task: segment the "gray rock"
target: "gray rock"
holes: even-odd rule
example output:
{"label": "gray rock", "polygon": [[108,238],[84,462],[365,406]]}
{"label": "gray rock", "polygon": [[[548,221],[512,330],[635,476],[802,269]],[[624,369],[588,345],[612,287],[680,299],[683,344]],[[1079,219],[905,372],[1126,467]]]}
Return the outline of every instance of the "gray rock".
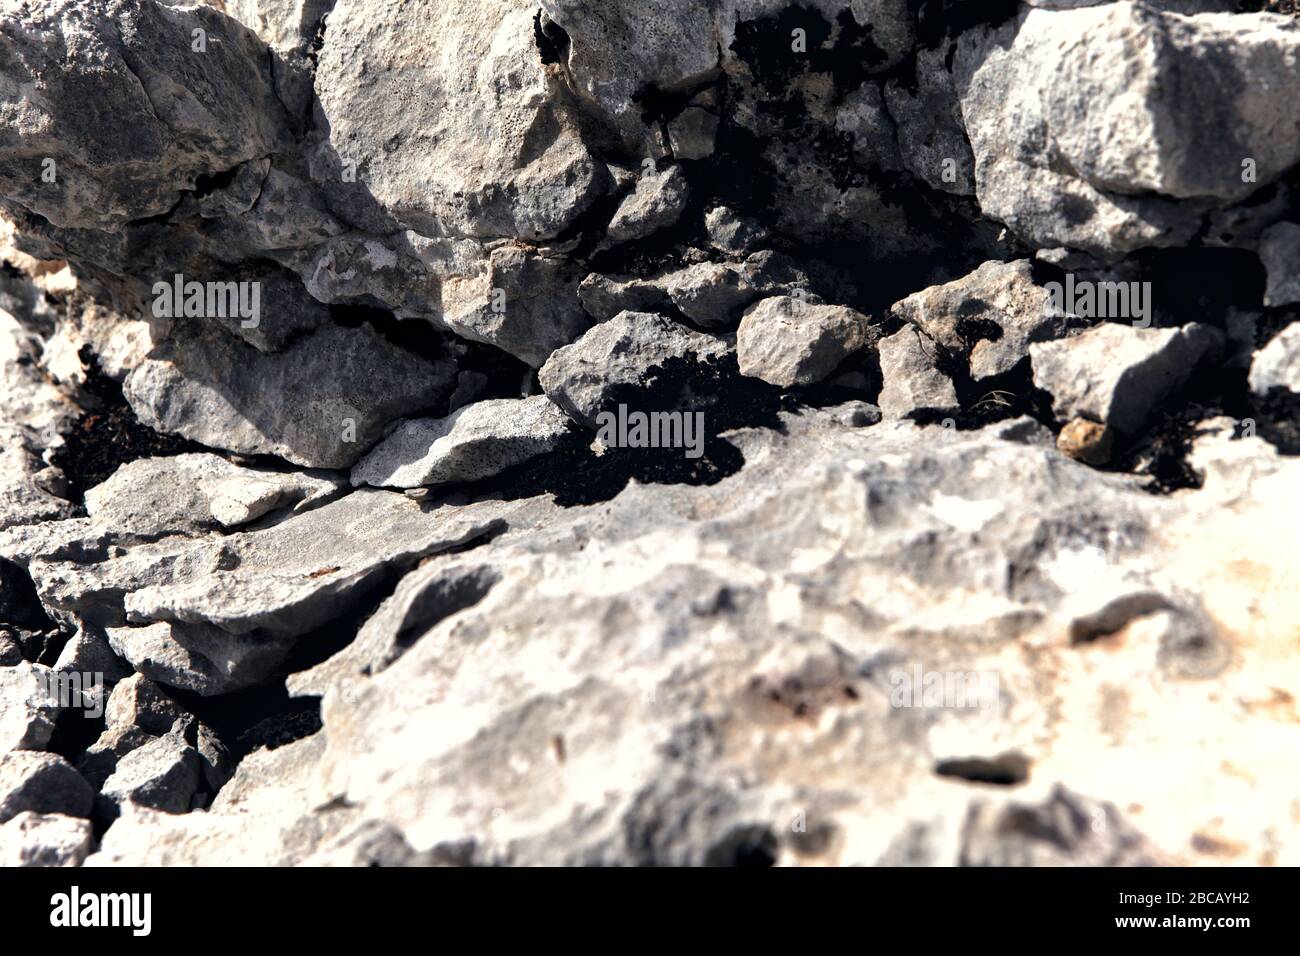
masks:
{"label": "gray rock", "polygon": [[[1005,223],[1028,242],[1040,246],[1066,245],[1113,256],[1146,246],[1179,244],[1194,235],[1207,204],[1223,205],[1242,200],[1300,160],[1300,136],[1276,136],[1277,129],[1295,130],[1300,124],[1300,104],[1285,92],[1300,76],[1300,30],[1281,17],[1214,14],[1183,17],[1130,1],[1062,11],[1031,9],[996,31],[973,31],[962,37],[956,63],[964,122],[974,154],[977,191],[983,212]],[[1195,89],[1199,105],[1195,111],[1183,108],[1186,91]],[[1256,84],[1251,78],[1262,73],[1279,78],[1278,83]],[[1255,176],[1244,176],[1243,160],[1253,160]]]}
{"label": "gray rock", "polygon": [[945,65],[946,49],[918,50],[915,90],[897,81],[891,81],[884,86],[884,100],[896,130],[900,162],[910,171],[933,189],[960,195],[975,195],[974,158],[963,127],[961,107],[954,78]]}
{"label": "gray rock", "polygon": [[60,814],[33,813],[29,811],[18,814],[0,827],[0,867],[76,867],[81,865],[90,852],[93,838],[91,823],[87,820]]}
{"label": "gray rock", "polygon": [[590,325],[576,297],[577,279],[566,261],[530,252],[513,243],[493,249],[482,273],[449,279],[443,283],[443,319],[450,329],[465,338],[494,345],[534,367],[540,367],[554,350],[573,341]]}
{"label": "gray rock", "polygon": [[535,6],[511,0],[479,0],[453,7],[438,1],[338,0],[330,15],[316,75],[319,110],[330,148],[342,160],[355,164],[356,175],[385,211],[404,226],[430,236],[513,237],[539,239],[557,236],[608,187],[604,166],[592,157],[579,131],[579,117],[559,72],[543,65],[535,41]]}
{"label": "gray rock", "polygon": [[883,384],[878,401],[884,418],[902,418],[914,411],[927,408],[954,409],[959,406],[953,381],[938,368],[938,347],[935,342],[916,328],[909,326],[880,341],[878,348]]}
{"label": "gray rock", "polygon": [[[15,117],[0,134],[0,194],[58,226],[112,230],[139,219],[168,212],[201,175],[222,172],[289,146],[287,118],[271,83],[266,47],[251,31],[209,6],[170,8],[140,0],[55,1],[15,9],[11,29],[0,38],[0,89],[6,90],[0,110]],[[56,186],[42,180],[43,158],[55,160]],[[194,30],[204,30],[205,50],[195,52]]]}
{"label": "gray rock", "polygon": [[1261,236],[1259,254],[1267,272],[1267,285],[1263,303],[1272,308],[1300,302],[1300,224],[1285,222],[1273,226]]}
{"label": "gray rock", "polygon": [[443,418],[403,421],[394,432],[367,455],[352,471],[353,486],[404,488],[473,481],[490,477],[553,449],[568,430],[568,418],[544,395],[523,399],[501,399],[478,402]]}
{"label": "gray rock", "polygon": [[76,512],[73,504],[54,492],[59,488],[51,482],[51,476],[28,432],[0,423],[0,529],[14,528],[69,517]]}
{"label": "gray rock", "polygon": [[267,355],[231,340],[225,333],[199,329],[184,332],[157,350],[127,377],[124,393],[140,420],[161,431],[178,434],[204,444],[243,454],[272,454],[304,467],[349,468],[381,435],[387,422],[433,406],[450,392],[455,372],[450,362],[430,363],[389,343],[368,327],[349,329],[327,326],[298,341],[282,353]]}
{"label": "gray rock", "polygon": [[734,328],[746,306],[753,302],[760,294],[743,269],[732,264],[700,263],[665,275],[654,283],[664,289],[674,306],[691,321],[705,329],[725,329]]}
{"label": "gray rock", "polygon": [[671,361],[715,362],[731,350],[726,340],[691,330],[662,316],[647,313],[625,312],[612,319],[596,325],[574,343],[556,351],[539,372],[538,380],[547,397],[576,421],[590,428],[596,428],[598,414],[614,403],[621,392],[629,388],[645,388],[651,383],[658,368]]}
{"label": "gray rock", "polygon": [[24,658],[21,645],[13,634],[7,631],[0,631],[0,667],[12,667],[22,662]]}
{"label": "gray rock", "polygon": [[267,678],[283,661],[292,647],[292,641],[282,637],[277,639],[243,637],[207,624],[162,621],[151,624],[107,629],[109,644],[139,673],[159,683],[208,696],[228,693],[252,686]]}
{"label": "gray rock", "polygon": [[669,309],[672,305],[671,297],[661,285],[651,281],[631,278],[627,279],[592,273],[579,284],[578,297],[585,311],[597,322],[607,322],[623,312],[655,312]]}
{"label": "gray rock", "polygon": [[1292,322],[1272,339],[1265,347],[1255,354],[1249,373],[1249,384],[1253,392],[1261,396],[1266,395],[1272,388],[1282,388],[1294,393],[1300,393],[1300,322]]}
{"label": "gray rock", "polygon": [[635,190],[622,201],[607,228],[607,235],[613,243],[622,243],[645,237],[661,229],[674,225],[680,217],[689,199],[689,187],[685,174],[680,166],[672,166],[667,169],[642,176],[637,182]]}
{"label": "gray rock", "polygon": [[297,511],[310,510],[332,497],[344,486],[337,478],[299,473],[281,473],[244,467],[212,454],[202,453],[163,458],[138,459],[121,466],[109,479],[85,493],[86,510],[95,523],[122,535],[146,538],[175,534],[195,534],[221,527],[234,527],[248,523],[277,509],[293,507]]}
{"label": "gray rock", "polygon": [[679,160],[705,160],[714,154],[719,123],[719,116],[712,110],[696,106],[689,106],[668,122],[669,143],[674,157]]}
{"label": "gray rock", "polygon": [[103,686],[102,693],[106,695],[109,689],[119,681],[131,675],[130,669],[113,652],[104,636],[95,630],[83,628],[71,637],[64,646],[52,668],[55,673],[79,674],[84,682],[97,675]]}
{"label": "gray rock", "polygon": [[47,745],[53,733],[55,721],[62,708],[54,693],[53,671],[45,665],[22,662],[0,669],[0,754],[15,750],[41,750]]}
{"label": "gray rock", "polygon": [[41,814],[63,814],[75,817],[87,817],[91,811],[94,795],[89,785],[66,760],[55,754],[17,750],[0,754],[0,823],[6,823],[26,811]]}
{"label": "gray rock", "polygon": [[1185,384],[1201,360],[1222,348],[1222,335],[1215,329],[1195,323],[1175,329],[1142,329],[1105,322],[1072,338],[1030,346],[1034,384],[1053,395],[1053,411],[1061,421],[1081,417],[1111,426],[1128,435],[1138,431],[1158,404]]}
{"label": "gray rock", "polygon": [[768,240],[768,232],[760,225],[746,219],[729,207],[719,206],[706,213],[705,221],[711,244],[717,249],[730,254],[737,255],[754,250]]}
{"label": "gray rock", "polygon": [[952,352],[968,356],[971,376],[975,381],[1005,374],[1029,355],[1029,344],[1057,338],[1066,331],[1066,317],[1052,309],[1049,291],[1034,284],[1029,260],[1019,260],[1009,263],[987,262],[965,277],[918,292],[893,305],[893,314],[921,328],[927,336]]}
{"label": "gray rock", "polygon": [[127,802],[168,813],[183,813],[190,810],[201,781],[200,757],[179,734],[169,734],[150,741],[122,757],[113,773],[105,782],[100,792],[100,799],[116,809]]}
{"label": "gray rock", "polygon": [[818,383],[867,342],[868,318],[846,307],[811,304],[796,297],[777,296],[764,299],[746,311],[737,333],[737,354],[741,374],[760,379],[783,388]]}

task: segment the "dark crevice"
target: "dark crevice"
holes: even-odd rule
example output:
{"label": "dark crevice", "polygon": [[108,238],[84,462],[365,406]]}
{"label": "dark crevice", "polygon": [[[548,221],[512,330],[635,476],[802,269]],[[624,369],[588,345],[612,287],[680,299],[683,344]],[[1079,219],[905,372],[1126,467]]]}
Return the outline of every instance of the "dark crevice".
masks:
{"label": "dark crevice", "polygon": [[1025,782],[1029,779],[1030,761],[1019,753],[1008,753],[991,758],[971,757],[939,761],[935,767],[935,773],[940,776],[960,779],[968,782],[1002,786],[1014,786]]}
{"label": "dark crevice", "polygon": [[562,65],[566,61],[570,45],[570,39],[566,31],[557,24],[545,17],[544,13],[539,10],[534,17],[534,34],[541,61],[545,65]]}

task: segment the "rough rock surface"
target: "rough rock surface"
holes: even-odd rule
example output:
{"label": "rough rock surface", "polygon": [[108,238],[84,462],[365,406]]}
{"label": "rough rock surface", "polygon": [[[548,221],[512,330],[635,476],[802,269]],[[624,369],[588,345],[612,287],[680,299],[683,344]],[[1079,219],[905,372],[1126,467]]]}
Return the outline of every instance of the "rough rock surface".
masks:
{"label": "rough rock surface", "polygon": [[737,355],[741,373],[781,387],[812,384],[822,380],[867,342],[867,317],[848,308],[812,304],[795,297],[779,296],[765,299],[745,312],[737,333]]}
{"label": "rough rock surface", "polygon": [[[1292,0],[1033,0],[1023,3],[791,0],[0,0],[0,862],[18,865],[1297,865],[1300,857],[1293,764],[1300,745],[1295,542],[1300,444],[1295,239],[1300,207],[1300,29]],[[1133,315],[1066,300],[1097,283],[1149,292]],[[201,290],[177,304],[158,285]]]}

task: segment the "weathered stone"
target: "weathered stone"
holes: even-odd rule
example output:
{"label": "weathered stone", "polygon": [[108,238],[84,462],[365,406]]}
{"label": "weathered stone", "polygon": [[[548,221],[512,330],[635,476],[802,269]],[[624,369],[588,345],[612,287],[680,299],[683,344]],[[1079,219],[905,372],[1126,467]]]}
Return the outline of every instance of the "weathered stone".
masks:
{"label": "weathered stone", "polygon": [[525,399],[501,399],[478,402],[443,418],[403,421],[394,432],[367,455],[352,471],[352,485],[403,488],[473,481],[490,477],[553,449],[568,430],[568,417],[545,396],[535,396]]}
{"label": "weathered stone", "polygon": [[48,667],[23,661],[0,669],[0,754],[15,750],[42,750],[50,740],[61,707],[56,697],[50,696],[53,686],[53,671]]}
{"label": "weathered stone", "polygon": [[59,755],[20,750],[6,753],[0,753],[0,823],[5,823],[25,812],[44,814],[64,814],[75,817],[89,816],[94,796],[90,787],[71,765]]}
{"label": "weathered stone", "polygon": [[90,852],[93,838],[91,823],[87,820],[55,813],[39,813],[24,811],[0,826],[0,867],[76,867],[81,865]]}
{"label": "weathered stone", "polygon": [[768,239],[768,232],[760,225],[742,218],[735,210],[725,206],[719,206],[706,213],[705,221],[711,244],[718,250],[735,255],[745,253],[755,249]]}
{"label": "weathered stone", "polygon": [[1272,308],[1300,302],[1300,224],[1287,222],[1276,224],[1261,236],[1259,254],[1267,272],[1267,285],[1263,303]]}
{"label": "weathered stone", "polygon": [[575,340],[589,325],[576,297],[577,279],[566,262],[530,252],[515,244],[494,248],[484,270],[476,275],[448,278],[443,284],[443,320],[454,332],[468,339],[493,345],[538,368],[554,350]]}
{"label": "weathered stone", "polygon": [[535,5],[518,0],[479,0],[455,8],[439,1],[338,0],[331,13],[315,79],[320,109],[330,148],[355,171],[356,187],[363,187],[403,226],[431,236],[448,235],[537,239],[558,236],[608,185],[607,173],[582,141],[578,116],[559,74],[543,65],[535,43]]}
{"label": "weathered stone", "polygon": [[[287,118],[272,86],[265,46],[245,27],[207,5],[173,9],[142,0],[54,0],[37,5],[15,4],[9,13],[11,28],[0,35],[1,111],[14,119],[0,133],[0,193],[57,226],[111,230],[137,219],[167,213],[200,176],[221,172],[289,146]],[[47,158],[54,161],[55,185],[42,178]]]}
{"label": "weathered stone", "polygon": [[1062,421],[1082,417],[1110,426],[1126,434],[1136,433],[1158,405],[1186,383],[1202,359],[1222,348],[1222,335],[1212,328],[1195,323],[1180,328],[1164,329],[1141,329],[1126,325],[1103,323],[1076,336],[1052,342],[1034,344],[1030,347],[1034,384],[1053,395],[1053,410]]}
{"label": "weathered stone", "polygon": [[189,811],[201,781],[200,758],[179,733],[159,737],[133,750],[120,759],[113,773],[105,782],[100,792],[100,799],[117,810],[124,803],[128,802],[169,813],[181,813]]}
{"label": "weathered stone", "polygon": [[110,645],[141,674],[159,683],[208,696],[232,692],[254,685],[268,677],[285,658],[293,644],[288,639],[246,638],[207,624],[160,621],[153,624],[106,629]]}
{"label": "weathered stone", "polygon": [[85,493],[86,510],[94,522],[124,536],[159,537],[169,534],[193,534],[219,527],[235,527],[250,522],[279,508],[293,507],[299,512],[321,504],[339,491],[342,482],[332,477],[258,470],[236,465],[216,455],[201,453],[164,458],[137,459],[122,466],[106,481]]}
{"label": "weathered stone", "polygon": [[757,378],[780,387],[814,384],[825,378],[840,364],[866,344],[868,320],[861,314],[845,307],[811,304],[789,295],[766,298],[746,311],[737,332],[737,354],[741,374]]}
{"label": "weathered stone", "polygon": [[878,401],[884,418],[902,418],[914,411],[927,408],[954,409],[959,405],[953,381],[939,368],[939,357],[936,343],[914,327],[908,326],[881,341],[878,346],[883,385]]}
{"label": "weathered stone", "polygon": [[1249,383],[1252,391],[1261,396],[1266,395],[1271,389],[1279,388],[1300,394],[1300,322],[1292,322],[1255,354],[1249,373]]}
{"label": "weathered stone", "polygon": [[625,198],[616,211],[607,228],[608,238],[616,244],[642,238],[676,223],[686,206],[689,196],[689,188],[685,174],[679,165],[640,178],[634,191]]}
{"label": "weathered stone", "polygon": [[731,349],[724,340],[691,330],[662,316],[647,313],[625,312],[608,321],[596,325],[574,343],[556,351],[538,373],[539,382],[547,397],[577,422],[593,429],[597,426],[597,416],[616,400],[621,389],[646,387],[653,379],[656,370],[671,361],[716,361]]}
{"label": "weathered stone", "polygon": [[669,143],[674,157],[679,160],[703,160],[713,156],[719,124],[719,116],[710,109],[694,106],[689,106],[668,122]]}
{"label": "weathered stone", "polygon": [[[1001,29],[964,34],[956,60],[963,119],[974,152],[977,190],[982,209],[1037,246],[1066,245],[1113,256],[1146,246],[1178,245],[1196,234],[1205,205],[1238,202],[1300,161],[1300,137],[1275,132],[1300,128],[1300,104],[1286,92],[1300,77],[1300,30],[1280,17],[1213,14],[1183,17],[1129,1],[1069,10],[1029,9]],[[1196,90],[1198,109],[1183,107],[1189,90]],[[1260,85],[1250,78],[1264,73],[1279,81]],[[1252,175],[1242,172],[1248,158]]]}
{"label": "weathered stone", "polygon": [[1030,343],[1058,338],[1065,331],[1066,317],[1052,307],[1049,291],[1033,284],[1031,263],[1026,259],[1009,263],[989,262],[961,279],[915,293],[893,306],[893,314],[921,328],[929,337],[951,351],[968,355],[971,378],[977,380],[1006,374],[1028,355]]}
{"label": "weathered stone", "polygon": [[448,362],[430,363],[389,343],[367,327],[352,329],[327,326],[300,340],[281,353],[268,355],[235,342],[223,332],[196,330],[175,338],[157,350],[127,378],[124,393],[141,421],[159,430],[178,434],[207,445],[245,454],[273,454],[304,467],[349,468],[381,435],[387,422],[432,406],[450,392],[455,370]]}

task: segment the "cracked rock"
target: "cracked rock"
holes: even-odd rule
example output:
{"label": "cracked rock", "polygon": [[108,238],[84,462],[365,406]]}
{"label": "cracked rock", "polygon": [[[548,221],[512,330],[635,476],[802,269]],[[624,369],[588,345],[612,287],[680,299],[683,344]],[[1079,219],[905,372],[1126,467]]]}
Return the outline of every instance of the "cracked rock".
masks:
{"label": "cracked rock", "polygon": [[635,190],[622,201],[606,229],[609,239],[616,244],[646,237],[659,230],[672,226],[682,214],[689,197],[689,189],[686,177],[680,166],[674,166],[662,171],[643,176],[637,182]]}

